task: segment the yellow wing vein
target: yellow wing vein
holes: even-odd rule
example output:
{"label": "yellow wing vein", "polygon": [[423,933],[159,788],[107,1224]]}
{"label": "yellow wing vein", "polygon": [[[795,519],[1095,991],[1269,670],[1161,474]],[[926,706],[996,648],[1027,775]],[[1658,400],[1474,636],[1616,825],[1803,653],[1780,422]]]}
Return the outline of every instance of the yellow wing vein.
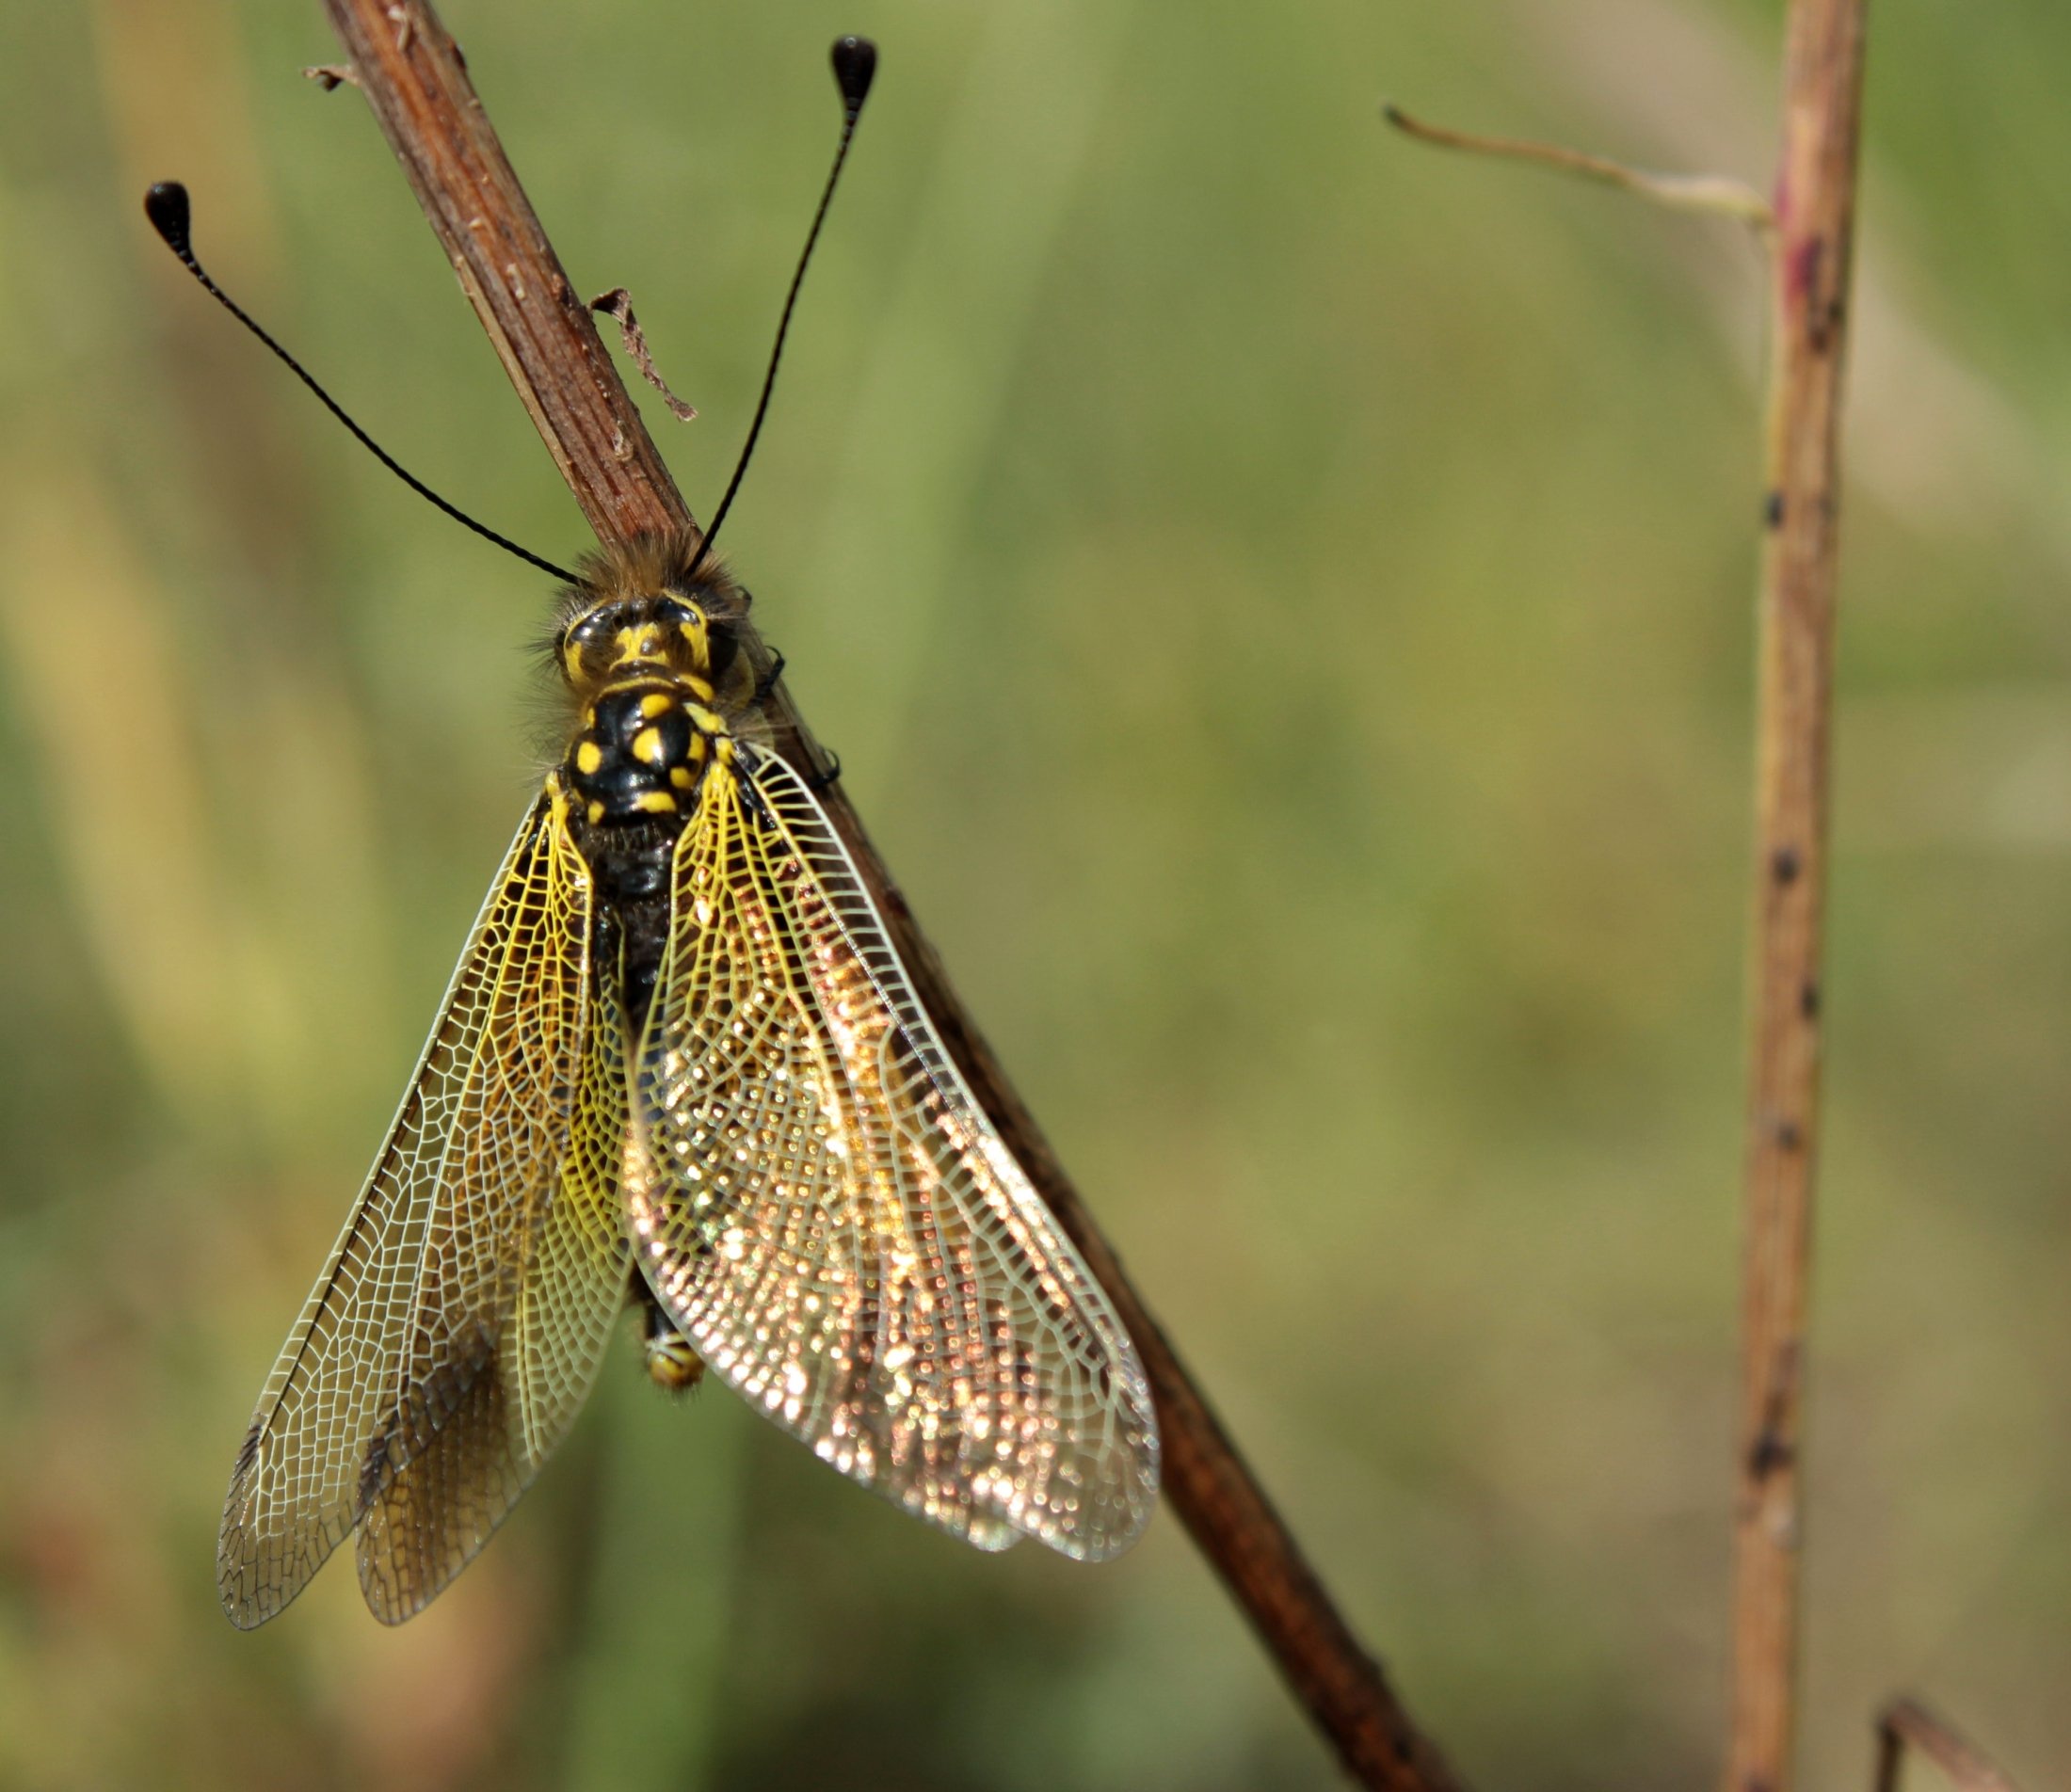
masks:
{"label": "yellow wing vein", "polygon": [[218,1587],[233,1620],[248,1626],[277,1613],[357,1526],[361,1586],[377,1616],[393,1623],[421,1608],[488,1538],[568,1425],[587,1388],[628,1273],[614,1161],[625,1127],[623,1030],[613,991],[592,1003],[590,879],[565,829],[563,803],[554,784],[521,827],[473,931],[410,1085],[356,1206],[269,1379],[232,1479],[218,1554]]}

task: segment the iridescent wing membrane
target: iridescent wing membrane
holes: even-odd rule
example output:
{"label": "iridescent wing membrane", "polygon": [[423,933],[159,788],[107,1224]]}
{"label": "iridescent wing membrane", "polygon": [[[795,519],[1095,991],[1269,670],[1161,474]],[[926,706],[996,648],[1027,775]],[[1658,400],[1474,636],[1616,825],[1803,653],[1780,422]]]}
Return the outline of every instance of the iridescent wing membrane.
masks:
{"label": "iridescent wing membrane", "polygon": [[745,750],[734,768],[714,765],[675,854],[672,930],[636,1074],[636,1107],[652,1161],[626,1179],[627,1204],[643,1268],[663,1304],[722,1379],[835,1466],[907,1509],[987,1549],[1029,1534],[1075,1558],[1110,1557],[1134,1540],[1156,1498],[1159,1444],[1143,1370],[1107,1299],[954,1068],[918,1001],[854,867],[809,787],[775,756]]}
{"label": "iridescent wing membrane", "polygon": [[781,760],[743,748],[732,765],[714,759],[673,856],[670,926],[630,1113],[620,966],[593,964],[596,903],[591,874],[569,835],[558,774],[521,830],[471,938],[413,1082],[367,1185],[270,1378],[233,1472],[217,1559],[224,1607],[245,1627],[274,1616],[353,1528],[367,1604],[391,1624],[418,1611],[479,1549],[572,1422],[603,1354],[635,1256],[662,1304],[723,1380],[845,1474],[984,1549],[1029,1534],[1073,1557],[1106,1558],[1133,1541],[1156,1499],[1159,1447],[1146,1379],[1112,1307],[947,1059],[817,798]]}
{"label": "iridescent wing membrane", "polygon": [[594,899],[589,872],[569,837],[557,787],[552,782],[515,840],[461,960],[416,1075],[367,1184],[271,1375],[233,1471],[218,1551],[218,1589],[233,1621],[249,1627],[277,1613],[356,1525],[361,1586],[376,1615],[393,1624],[420,1609],[480,1547],[565,1432],[586,1393],[624,1295],[630,1267],[618,1188],[624,1130],[625,1047],[615,967],[599,978],[590,963]]}

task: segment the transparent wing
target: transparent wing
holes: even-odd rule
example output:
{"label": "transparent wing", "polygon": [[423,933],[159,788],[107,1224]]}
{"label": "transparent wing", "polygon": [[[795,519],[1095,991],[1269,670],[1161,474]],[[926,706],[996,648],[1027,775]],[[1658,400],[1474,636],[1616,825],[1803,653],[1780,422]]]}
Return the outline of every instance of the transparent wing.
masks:
{"label": "transparent wing", "polygon": [[596,1369],[627,1279],[618,1163],[625,1128],[624,1041],[613,978],[591,974],[591,884],[551,788],[520,829],[463,954],[412,1083],[363,1192],[270,1377],[233,1473],[218,1549],[218,1589],[233,1622],[249,1628],[278,1612],[356,1525],[362,1590],[377,1617],[396,1623],[419,1609],[479,1548],[570,1423]]}
{"label": "transparent wing", "polygon": [[1132,1542],[1156,1501],[1159,1443],[1144,1373],[1111,1305],[948,1060],[839,840],[811,790],[775,756],[756,755],[745,777],[715,762],[676,853],[671,933],[638,1065],[636,1105],[653,1163],[625,1186],[640,1262],[659,1299],[718,1376],[847,1475],[981,1547],[1002,1548],[1026,1533],[1075,1558],[1107,1558]]}

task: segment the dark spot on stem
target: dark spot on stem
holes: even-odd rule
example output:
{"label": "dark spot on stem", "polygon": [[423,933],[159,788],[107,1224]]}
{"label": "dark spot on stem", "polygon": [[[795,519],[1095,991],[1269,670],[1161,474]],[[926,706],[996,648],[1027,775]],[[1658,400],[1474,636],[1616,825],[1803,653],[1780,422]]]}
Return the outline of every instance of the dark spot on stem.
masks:
{"label": "dark spot on stem", "polygon": [[1795,1456],[1792,1447],[1774,1426],[1765,1425],[1758,1434],[1748,1453],[1747,1466],[1749,1474],[1757,1480],[1763,1480],[1790,1464]]}
{"label": "dark spot on stem", "polygon": [[1815,345],[1822,352],[1827,352],[1838,339],[1847,317],[1847,302],[1844,295],[1838,291],[1815,319],[1813,338]]}
{"label": "dark spot on stem", "polygon": [[1807,980],[1801,987],[1799,1003],[1801,1016],[1807,1020],[1816,1019],[1820,1014],[1822,999],[1821,987],[1817,980]]}
{"label": "dark spot on stem", "polygon": [[1772,489],[1766,496],[1763,512],[1765,526],[1771,530],[1778,529],[1784,520],[1786,506],[1784,495],[1781,490]]}
{"label": "dark spot on stem", "polygon": [[1775,883],[1786,886],[1794,883],[1803,871],[1802,856],[1794,846],[1786,845],[1775,848],[1771,858],[1771,871]]}

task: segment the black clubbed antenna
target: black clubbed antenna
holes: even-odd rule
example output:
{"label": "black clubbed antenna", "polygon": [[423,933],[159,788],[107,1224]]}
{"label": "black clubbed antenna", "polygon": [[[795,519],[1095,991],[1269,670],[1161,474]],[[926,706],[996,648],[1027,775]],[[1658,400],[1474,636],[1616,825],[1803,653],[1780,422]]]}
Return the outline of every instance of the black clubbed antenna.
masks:
{"label": "black clubbed antenna", "polygon": [[153,184],[145,198],[145,211],[153,226],[200,284],[252,333],[305,384],[341,424],[393,474],[451,519],[536,568],[570,584],[583,583],[573,573],[524,549],[468,516],[408,472],[381,448],[281,344],[225,293],[202,268],[193,251],[191,241],[191,208],[187,190],[178,182]]}
{"label": "black clubbed antenna", "polygon": [[740,486],[767,411],[782,350],[802,281],[839,180],[876,68],[876,47],[870,40],[848,35],[834,42],[830,58],[843,105],[843,130],[830,171],[783,307],[775,342],[752,423],[733,472],[684,578],[693,579],[704,563]]}

